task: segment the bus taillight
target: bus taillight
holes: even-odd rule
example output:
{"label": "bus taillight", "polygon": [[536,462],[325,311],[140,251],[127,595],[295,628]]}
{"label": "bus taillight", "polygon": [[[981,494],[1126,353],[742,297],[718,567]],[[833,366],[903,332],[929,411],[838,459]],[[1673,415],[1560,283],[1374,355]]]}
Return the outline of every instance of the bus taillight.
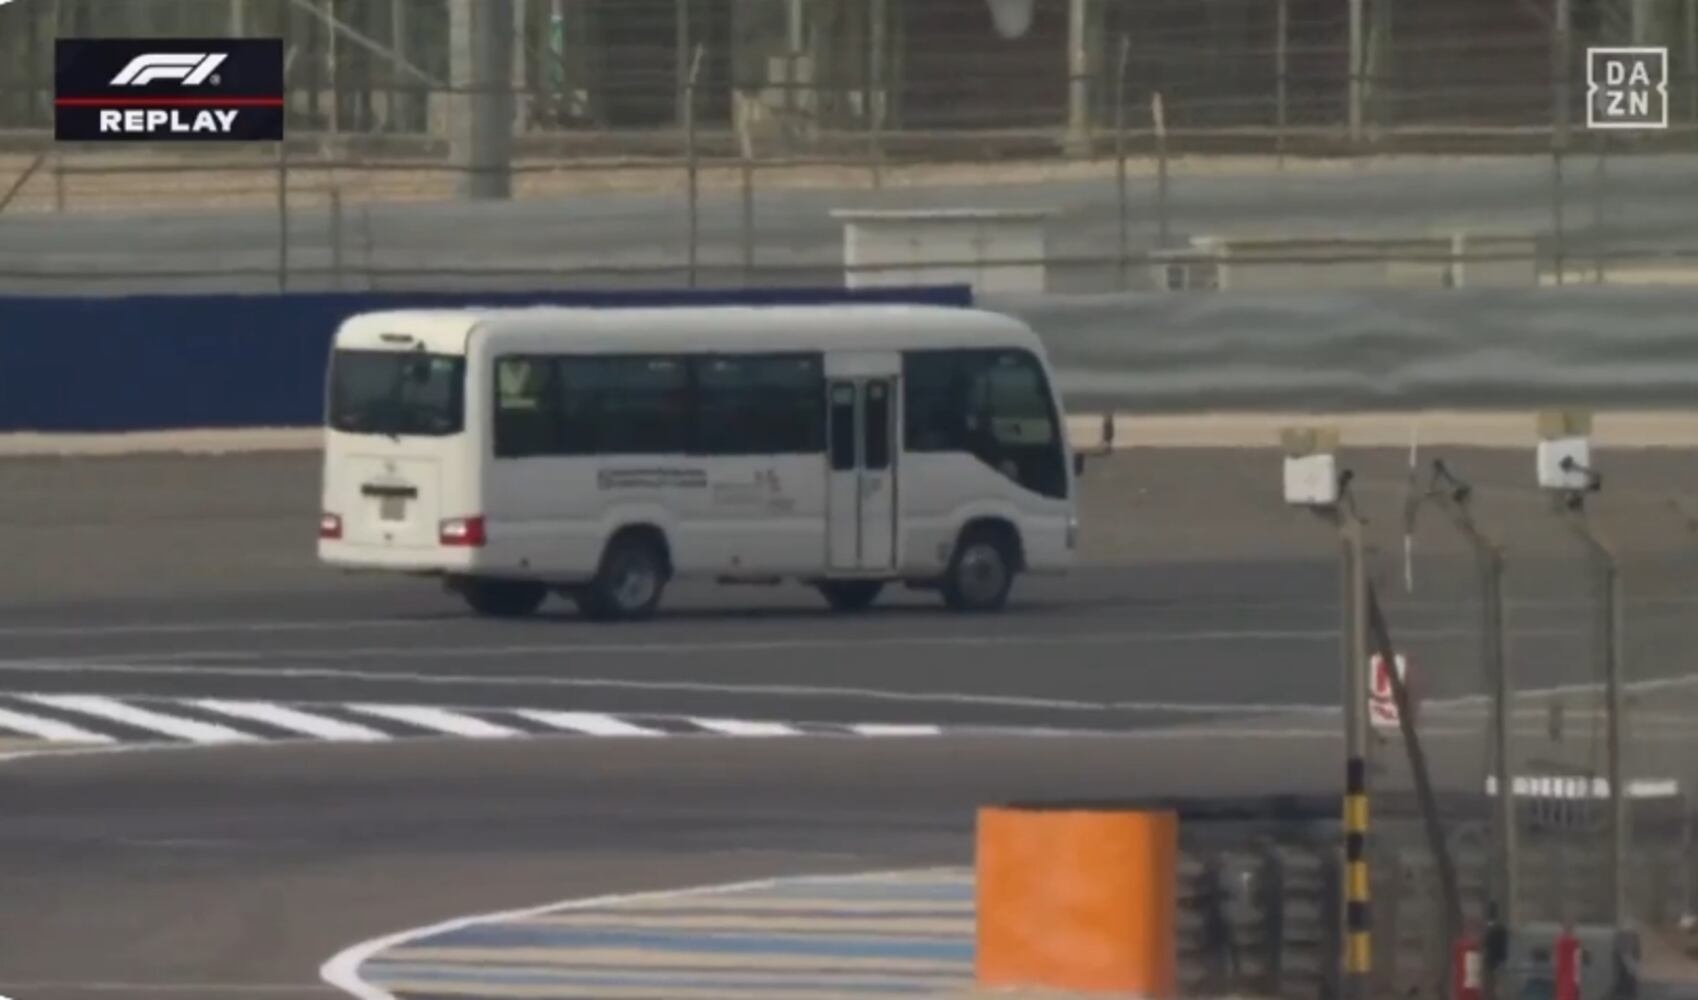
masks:
{"label": "bus taillight", "polygon": [[440,525],[439,540],[441,545],[453,547],[481,547],[486,543],[485,520],[481,515],[463,518],[454,518],[443,520]]}
{"label": "bus taillight", "polygon": [[339,540],[342,536],[342,520],[339,514],[326,512],[321,514],[318,535],[321,540]]}

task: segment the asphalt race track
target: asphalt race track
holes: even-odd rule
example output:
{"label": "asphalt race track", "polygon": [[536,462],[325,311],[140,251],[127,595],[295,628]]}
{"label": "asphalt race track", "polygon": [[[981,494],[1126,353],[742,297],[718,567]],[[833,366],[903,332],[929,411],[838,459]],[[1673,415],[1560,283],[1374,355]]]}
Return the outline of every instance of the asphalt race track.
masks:
{"label": "asphalt race track", "polygon": [[[340,576],[313,565],[316,455],[17,460],[0,463],[0,494],[12,499],[0,528],[0,705],[24,696],[59,698],[58,720],[86,719],[70,696],[101,696],[206,724],[172,706],[205,699],[277,706],[351,723],[346,703],[447,709],[450,715],[508,708],[647,720],[730,719],[746,724],[923,724],[953,730],[1110,730],[1120,737],[963,734],[947,739],[742,740],[735,729],[704,739],[398,739],[367,746],[285,745],[32,758],[1,768],[0,872],[10,903],[0,915],[0,993],[33,998],[317,996],[317,963],[357,940],[456,915],[581,896],[782,875],[965,861],[974,804],[1007,798],[1333,787],[1333,720],[1320,712],[1338,693],[1334,541],[1325,526],[1278,504],[1276,452],[1140,449],[1090,468],[1084,499],[1086,567],[1067,580],[1023,582],[1007,615],[964,620],[906,593],[864,617],[832,617],[809,592],[677,587],[656,622],[594,627],[561,606],[530,622],[479,622],[428,583]],[[1588,601],[1570,538],[1528,489],[1529,455],[1462,452],[1447,457],[1480,484],[1482,521],[1512,543],[1512,650],[1524,688],[1585,684]],[[1671,505],[1698,477],[1662,452],[1603,455],[1609,490],[1598,508],[1629,569],[1632,676],[1673,704],[1684,693],[1693,542]],[[1372,522],[1394,630],[1418,666],[1424,696],[1444,701],[1480,694],[1470,572],[1454,541],[1430,522],[1422,534],[1413,596],[1398,581],[1402,455],[1359,455],[1361,497]],[[1437,739],[1441,780],[1470,781],[1479,762],[1464,721]],[[1695,757],[1666,743],[1635,758],[1686,767]]]}
{"label": "asphalt race track", "polygon": [[[1169,743],[1136,749],[1074,741],[822,742],[778,747],[753,740],[704,747],[691,741],[616,743],[592,739],[530,744],[423,744],[410,748],[273,748],[49,759],[6,771],[7,820],[0,828],[0,876],[8,885],[8,905],[0,917],[1,992],[34,1000],[80,1000],[115,995],[166,999],[331,996],[315,984],[318,964],[354,941],[447,916],[568,897],[667,888],[766,876],[959,862],[967,856],[974,805],[1006,797],[1123,787],[1180,789],[1194,781],[1186,756],[1216,756],[1214,744],[1181,754]],[[1214,778],[1238,788],[1320,771],[1320,754],[1288,748],[1276,756],[1242,753]]]}

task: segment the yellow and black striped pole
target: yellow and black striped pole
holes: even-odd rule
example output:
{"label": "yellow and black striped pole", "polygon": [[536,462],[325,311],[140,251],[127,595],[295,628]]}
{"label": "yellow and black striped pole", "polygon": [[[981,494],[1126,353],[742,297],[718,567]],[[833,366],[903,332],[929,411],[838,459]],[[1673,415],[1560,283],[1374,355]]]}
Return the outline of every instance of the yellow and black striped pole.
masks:
{"label": "yellow and black striped pole", "polygon": [[1362,525],[1354,510],[1346,504],[1342,517],[1346,628],[1343,642],[1346,752],[1342,823],[1344,844],[1343,995],[1346,1000],[1365,1000],[1372,963],[1370,884],[1367,844],[1369,827],[1368,770],[1369,734],[1368,591]]}
{"label": "yellow and black striped pole", "polygon": [[1367,844],[1369,813],[1367,780],[1370,748],[1368,652],[1371,609],[1377,615],[1366,574],[1363,524],[1350,491],[1353,474],[1336,472],[1335,455],[1338,445],[1337,429],[1287,428],[1281,435],[1285,456],[1285,493],[1287,503],[1310,508],[1339,530],[1341,545],[1340,578],[1342,693],[1346,749],[1345,784],[1341,822],[1344,845],[1343,913],[1340,921],[1343,1000],[1366,1000],[1371,953],[1370,883]]}
{"label": "yellow and black striped pole", "polygon": [[[1347,986],[1357,986],[1371,971],[1372,964],[1369,866],[1366,849],[1369,820],[1369,803],[1366,784],[1366,759],[1351,756],[1347,761],[1343,817],[1345,856],[1345,970]],[[1364,994],[1358,989],[1352,989],[1346,994],[1359,998]]]}

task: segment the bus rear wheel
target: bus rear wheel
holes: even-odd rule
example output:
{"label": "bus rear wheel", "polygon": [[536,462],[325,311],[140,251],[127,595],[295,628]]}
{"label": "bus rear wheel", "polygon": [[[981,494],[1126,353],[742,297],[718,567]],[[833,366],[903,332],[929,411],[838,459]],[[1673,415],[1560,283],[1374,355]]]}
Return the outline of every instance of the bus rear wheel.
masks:
{"label": "bus rear wheel", "polygon": [[523,581],[481,580],[466,580],[460,582],[458,589],[469,606],[479,615],[508,618],[527,616],[537,611],[547,596],[547,588],[542,584]]}
{"label": "bus rear wheel", "polygon": [[882,591],[884,584],[880,581],[850,580],[839,580],[835,581],[821,581],[815,585],[832,609],[845,612],[855,612],[864,610],[870,607]]}
{"label": "bus rear wheel", "polygon": [[609,544],[595,578],[575,593],[574,598],[582,614],[593,621],[633,621],[652,617],[657,609],[667,582],[669,572],[665,555],[658,545],[641,534],[618,536]]}

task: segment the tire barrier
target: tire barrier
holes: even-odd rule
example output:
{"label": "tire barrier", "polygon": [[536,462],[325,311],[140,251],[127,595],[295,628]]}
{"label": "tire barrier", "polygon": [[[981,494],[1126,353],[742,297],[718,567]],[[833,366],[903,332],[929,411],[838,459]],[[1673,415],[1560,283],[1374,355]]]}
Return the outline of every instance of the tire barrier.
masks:
{"label": "tire barrier", "polygon": [[[1052,919],[1055,901],[1038,898],[1047,893],[1075,900],[1138,895],[1123,912],[1142,912],[1152,898],[1148,879],[1128,876],[1130,859],[1149,858],[1114,817],[1162,812],[1178,817],[1178,852],[1170,867],[1171,922],[1118,923],[1107,952],[1128,956],[1127,943],[1159,925],[1170,931],[1173,983],[1180,996],[1235,995],[1331,1000],[1341,992],[1344,859],[1337,797],[1271,797],[1267,798],[1040,804],[982,811],[979,845],[980,923],[992,908],[992,950],[1008,955],[1007,934],[1038,935],[1049,960],[1103,946],[1069,919]],[[1368,980],[1371,995],[1413,1000],[1446,1000],[1457,987],[1452,964],[1459,942],[1446,938],[1438,879],[1411,800],[1394,792],[1376,795],[1376,819],[1367,856],[1376,890],[1372,924],[1377,960]],[[1577,830],[1532,830],[1521,840],[1520,917],[1523,923],[1557,920],[1565,912],[1584,924],[1608,902],[1603,854]],[[1673,926],[1685,911],[1684,879],[1669,877],[1690,863],[1683,798],[1635,801],[1634,913],[1648,925]],[[1486,797],[1458,795],[1440,797],[1462,898],[1465,932],[1477,936],[1486,925],[1494,864]],[[1024,816],[1071,816],[1070,827],[1028,825],[1012,839],[1004,828],[986,837],[985,816],[1011,811]],[[984,984],[1067,988],[1070,981],[1028,963],[1025,974],[1010,977],[1004,962]],[[1522,830],[1530,830],[1528,817],[1551,806],[1532,795],[1519,806]],[[1105,841],[1119,837],[1123,846],[1105,854]],[[1057,863],[1076,871],[1053,881]],[[1017,858],[1025,870],[1016,874],[1008,866]]]}

